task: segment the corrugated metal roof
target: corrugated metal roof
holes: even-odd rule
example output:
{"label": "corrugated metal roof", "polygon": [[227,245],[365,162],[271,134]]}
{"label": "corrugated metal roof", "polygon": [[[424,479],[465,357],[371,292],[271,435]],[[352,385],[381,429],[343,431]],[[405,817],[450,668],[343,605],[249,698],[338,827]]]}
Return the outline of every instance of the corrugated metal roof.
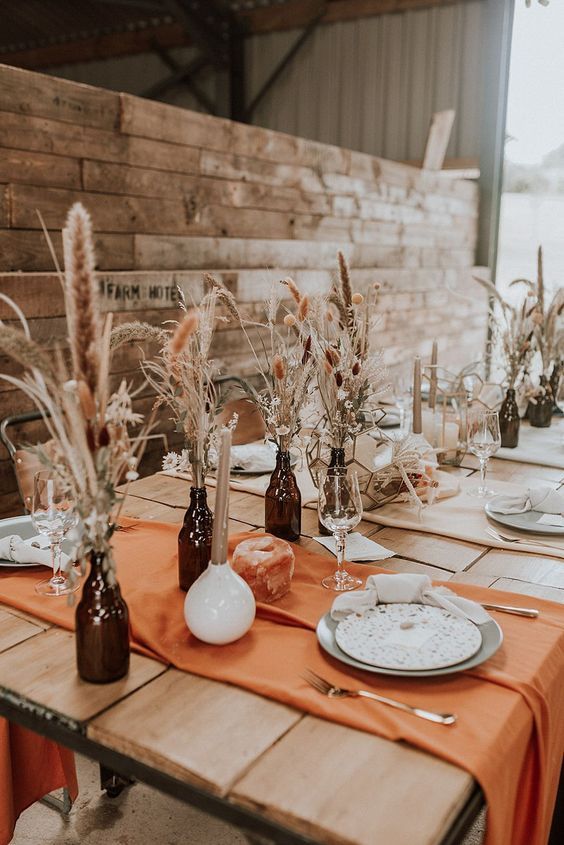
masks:
{"label": "corrugated metal roof", "polygon": [[[165,0],[17,0],[0,0],[0,53],[16,52],[54,44],[74,42],[106,34],[159,27],[164,24],[174,23],[177,19]],[[247,11],[257,8],[282,4],[288,0],[224,0],[225,7],[235,11]]]}

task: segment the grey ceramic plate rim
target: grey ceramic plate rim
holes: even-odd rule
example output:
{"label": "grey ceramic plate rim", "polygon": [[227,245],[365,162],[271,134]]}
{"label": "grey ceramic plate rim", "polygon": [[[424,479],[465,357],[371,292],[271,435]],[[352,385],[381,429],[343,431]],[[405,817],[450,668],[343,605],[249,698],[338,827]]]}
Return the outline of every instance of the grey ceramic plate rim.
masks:
{"label": "grey ceramic plate rim", "polygon": [[[564,527],[545,525],[540,525],[536,522],[532,521],[537,512],[532,511],[516,514],[503,514],[495,512],[490,508],[491,502],[487,502],[484,507],[487,516],[494,521],[516,531],[522,531],[528,533],[550,536],[564,536]],[[539,512],[538,517],[542,516]]]}
{"label": "grey ceramic plate rim", "polygon": [[354,668],[373,673],[411,678],[418,677],[437,677],[467,670],[476,667],[493,656],[500,647],[503,641],[503,634],[502,630],[496,621],[492,619],[482,625],[478,626],[482,635],[482,644],[479,650],[470,658],[452,666],[429,670],[405,670],[385,669],[362,663],[344,653],[338,646],[335,639],[335,631],[338,623],[331,619],[329,611],[319,620],[316,630],[317,639],[324,651],[337,660]]}
{"label": "grey ceramic plate rim", "polygon": [[[34,529],[29,514],[16,517],[12,517],[0,520],[0,538],[13,534],[17,534],[24,539],[33,536],[37,533]],[[35,563],[18,563],[0,558],[0,567],[11,568],[32,568],[42,565]]]}

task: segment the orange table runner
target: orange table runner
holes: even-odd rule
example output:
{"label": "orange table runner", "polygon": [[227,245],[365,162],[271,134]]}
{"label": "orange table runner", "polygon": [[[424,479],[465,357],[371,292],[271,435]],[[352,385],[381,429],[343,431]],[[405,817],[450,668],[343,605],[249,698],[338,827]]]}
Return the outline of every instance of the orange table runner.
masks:
{"label": "orange table runner", "polygon": [[[334,595],[320,587],[320,579],[334,568],[334,560],[304,551],[295,543],[296,569],[291,592],[273,606],[260,605],[252,630],[237,643],[217,648],[197,641],[186,629],[183,617],[184,595],[177,586],[176,542],[178,526],[130,520],[131,531],[115,534],[118,577],[130,610],[132,646],[186,671],[238,685],[326,719],[395,740],[403,740],[471,772],[483,788],[488,805],[487,845],[544,845],[547,839],[564,749],[564,606],[535,598],[542,615],[534,620],[507,615],[497,616],[504,633],[504,644],[494,657],[474,670],[434,679],[405,679],[353,670],[328,657],[318,646],[314,630],[319,617],[329,609]],[[434,725],[367,700],[328,700],[301,681],[300,674],[306,666],[345,686],[352,683],[426,708],[458,713],[458,722],[450,728]],[[38,573],[17,572],[0,575],[0,600],[72,630],[75,612],[64,603],[37,596],[32,589]],[[523,605],[524,597],[482,588],[456,584],[455,589],[471,599]],[[350,563],[350,570],[363,578],[380,568]],[[231,537],[230,549],[247,535]]]}
{"label": "orange table runner", "polygon": [[4,719],[0,719],[0,783],[2,787],[2,793],[0,797],[0,844],[7,845],[11,841],[18,816],[29,806],[50,792],[64,786],[68,786],[71,797],[74,801],[78,793],[78,788],[73,753],[51,741]]}

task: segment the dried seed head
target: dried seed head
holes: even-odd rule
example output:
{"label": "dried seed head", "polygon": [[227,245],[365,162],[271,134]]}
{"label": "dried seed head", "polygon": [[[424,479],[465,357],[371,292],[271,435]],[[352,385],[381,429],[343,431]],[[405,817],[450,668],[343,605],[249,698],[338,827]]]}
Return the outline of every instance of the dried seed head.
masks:
{"label": "dried seed head", "polygon": [[284,362],[282,358],[279,354],[276,354],[273,359],[273,366],[272,370],[275,377],[279,380],[283,380],[285,376],[285,367]]}
{"label": "dried seed head", "polygon": [[327,310],[326,314],[326,318],[328,322],[333,322],[334,320],[334,316],[331,310]]}
{"label": "dried seed head", "polygon": [[343,382],[343,376],[341,372],[338,370],[335,374],[335,379],[336,383],[339,388],[342,386]]}
{"label": "dried seed head", "polygon": [[352,296],[352,303],[356,305],[361,305],[364,300],[364,298],[362,294],[358,292],[355,292]]}
{"label": "dried seed head", "polygon": [[197,330],[198,324],[198,314],[194,309],[190,309],[186,314],[181,322],[177,327],[170,341],[169,350],[171,356],[175,357],[184,349],[191,335]]}
{"label": "dried seed head", "polygon": [[355,377],[356,376],[360,373],[361,366],[359,361],[355,361],[355,362],[352,367],[352,373]]}
{"label": "dried seed head", "polygon": [[283,322],[286,326],[290,328],[296,325],[297,323],[297,318],[292,314],[287,314],[284,318]]}
{"label": "dried seed head", "polygon": [[90,421],[96,417],[96,404],[92,393],[87,383],[82,380],[78,380],[77,389],[80,405],[85,419]]}
{"label": "dried seed head", "polygon": [[311,348],[312,342],[311,335],[308,336],[304,344],[304,350],[302,358],[302,364],[306,363],[310,355]]}
{"label": "dried seed head", "polygon": [[374,282],[373,287],[374,290],[377,291],[380,289],[381,285],[379,282]]}
{"label": "dried seed head", "polygon": [[332,367],[330,363],[326,360],[324,362],[324,368],[327,374],[330,375],[332,374]]}
{"label": "dried seed head", "polygon": [[300,301],[298,309],[298,320],[303,322],[306,318],[308,314],[309,310],[309,299],[307,295],[304,295]]}
{"label": "dried seed head", "polygon": [[295,282],[289,277],[282,280],[281,284],[287,286],[293,298],[298,305],[301,302],[302,296]]}

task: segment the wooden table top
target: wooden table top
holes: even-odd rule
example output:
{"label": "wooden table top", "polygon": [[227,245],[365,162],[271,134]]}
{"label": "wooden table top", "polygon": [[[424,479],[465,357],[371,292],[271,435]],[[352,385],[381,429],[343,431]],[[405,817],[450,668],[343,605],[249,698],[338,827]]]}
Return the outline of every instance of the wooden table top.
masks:
{"label": "wooden table top", "polygon": [[[476,788],[471,774],[425,752],[316,718],[239,688],[201,678],[133,654],[130,673],[124,680],[100,687],[81,682],[75,671],[75,636],[6,606],[0,608],[0,710],[10,716],[10,707],[31,713],[45,727],[55,722],[89,740],[202,791],[233,810],[252,811],[261,818],[308,838],[330,845],[370,845],[377,839],[397,845],[435,845],[442,842]],[[386,569],[425,573],[434,578],[476,584],[564,602],[564,564],[559,558],[500,550],[443,537],[362,522],[359,530],[394,550],[397,556],[384,562]],[[123,514],[180,524],[187,505],[187,482],[157,474],[132,483]],[[263,526],[264,504],[261,497],[233,490],[230,499],[230,531],[254,530]],[[564,481],[564,470],[492,459],[491,479]],[[317,513],[304,508],[300,546],[333,557],[311,538],[317,533]],[[471,456],[455,473],[467,476],[476,471]]]}

